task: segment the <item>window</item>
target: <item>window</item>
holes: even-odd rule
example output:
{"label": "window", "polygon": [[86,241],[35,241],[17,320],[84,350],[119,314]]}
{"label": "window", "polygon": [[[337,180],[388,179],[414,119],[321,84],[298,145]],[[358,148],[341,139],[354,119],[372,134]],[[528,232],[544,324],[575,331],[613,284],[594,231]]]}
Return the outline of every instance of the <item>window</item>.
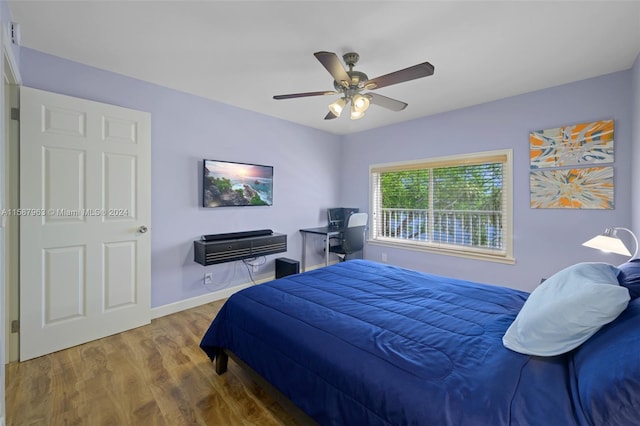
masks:
{"label": "window", "polygon": [[372,212],[371,242],[460,256],[478,258],[514,264],[512,252],[512,193],[511,188],[512,150],[487,152],[422,160],[411,162],[374,165],[370,167]]}

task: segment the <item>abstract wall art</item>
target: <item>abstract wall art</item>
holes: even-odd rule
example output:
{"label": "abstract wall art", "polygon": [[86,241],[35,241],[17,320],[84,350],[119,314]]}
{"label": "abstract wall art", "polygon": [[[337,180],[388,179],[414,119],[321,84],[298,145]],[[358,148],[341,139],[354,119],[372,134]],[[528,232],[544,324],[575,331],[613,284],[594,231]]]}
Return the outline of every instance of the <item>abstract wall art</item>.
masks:
{"label": "abstract wall art", "polygon": [[551,129],[532,131],[529,136],[530,146],[530,164],[532,169],[586,165],[601,163],[612,163],[614,159],[614,120],[601,120],[560,127]]}
{"label": "abstract wall art", "polygon": [[530,186],[531,190],[530,199],[531,208],[556,208],[579,209],[614,209],[614,190],[613,167],[601,167],[576,168],[547,170],[531,170],[530,175]]}
{"label": "abstract wall art", "polygon": [[599,166],[603,164],[614,162],[614,119],[589,122],[530,132],[529,136],[530,158],[530,208],[561,209],[614,209],[614,166]]}

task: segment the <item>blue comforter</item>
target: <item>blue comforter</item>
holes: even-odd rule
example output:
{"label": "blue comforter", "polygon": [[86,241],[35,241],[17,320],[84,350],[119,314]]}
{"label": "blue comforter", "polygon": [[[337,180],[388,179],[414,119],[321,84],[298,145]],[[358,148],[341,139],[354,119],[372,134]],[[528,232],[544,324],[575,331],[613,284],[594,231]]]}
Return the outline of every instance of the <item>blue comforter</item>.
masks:
{"label": "blue comforter", "polygon": [[321,425],[569,425],[580,423],[572,402],[569,366],[565,357],[538,358],[515,353],[503,347],[501,338],[529,295],[520,291],[422,273],[362,260],[354,260],[288,277],[242,290],[229,298],[204,336],[200,345],[213,360],[217,348],[228,348]]}

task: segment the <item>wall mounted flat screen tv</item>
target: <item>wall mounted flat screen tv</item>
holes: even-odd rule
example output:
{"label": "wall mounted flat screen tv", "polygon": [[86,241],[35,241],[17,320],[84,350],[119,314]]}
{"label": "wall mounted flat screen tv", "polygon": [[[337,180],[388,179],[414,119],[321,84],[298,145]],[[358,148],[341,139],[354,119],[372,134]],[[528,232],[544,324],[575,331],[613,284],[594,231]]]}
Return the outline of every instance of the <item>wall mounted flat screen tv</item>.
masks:
{"label": "wall mounted flat screen tv", "polygon": [[212,160],[204,159],[203,164],[203,207],[209,208],[233,206],[271,206],[273,202],[273,167],[271,166]]}

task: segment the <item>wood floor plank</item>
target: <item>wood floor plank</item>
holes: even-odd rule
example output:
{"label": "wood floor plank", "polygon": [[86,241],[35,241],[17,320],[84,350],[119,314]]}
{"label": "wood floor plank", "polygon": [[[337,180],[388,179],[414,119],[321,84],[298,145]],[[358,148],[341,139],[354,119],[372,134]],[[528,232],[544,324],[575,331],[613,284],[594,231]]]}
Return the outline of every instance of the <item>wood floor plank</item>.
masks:
{"label": "wood floor plank", "polygon": [[235,363],[230,362],[228,372],[220,377],[215,372],[214,366],[199,346],[200,340],[224,301],[218,301],[154,320],[149,325],[21,363],[11,363],[6,370],[6,398],[7,426],[39,425],[76,425],[80,426],[135,425],[165,426],[184,425],[258,425],[263,426],[296,425],[295,417],[252,380],[248,374]]}

